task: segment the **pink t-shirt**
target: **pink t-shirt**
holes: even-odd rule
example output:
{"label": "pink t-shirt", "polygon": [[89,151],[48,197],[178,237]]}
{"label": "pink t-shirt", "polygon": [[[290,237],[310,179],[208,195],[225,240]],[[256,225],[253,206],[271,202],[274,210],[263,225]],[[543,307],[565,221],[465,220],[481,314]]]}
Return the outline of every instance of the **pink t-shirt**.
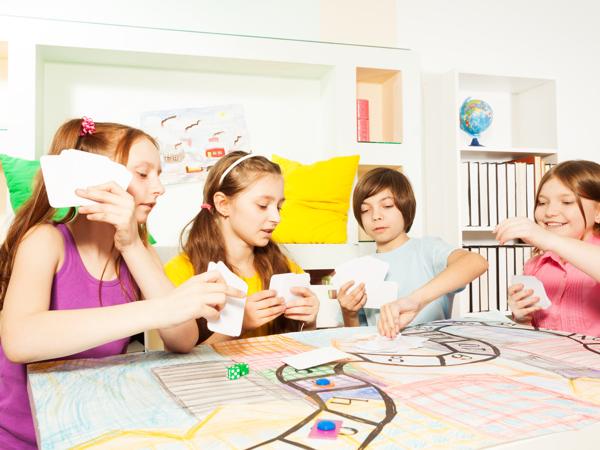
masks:
{"label": "pink t-shirt", "polygon": [[[568,262],[562,262],[559,256],[552,252],[546,252],[530,259],[525,265],[523,274],[533,275],[542,281],[548,296],[552,303],[551,307],[537,311],[533,315],[533,325],[537,327],[563,331],[580,333],[585,335],[600,336],[600,283]],[[587,241],[595,245],[600,245],[600,237],[595,236]]]}

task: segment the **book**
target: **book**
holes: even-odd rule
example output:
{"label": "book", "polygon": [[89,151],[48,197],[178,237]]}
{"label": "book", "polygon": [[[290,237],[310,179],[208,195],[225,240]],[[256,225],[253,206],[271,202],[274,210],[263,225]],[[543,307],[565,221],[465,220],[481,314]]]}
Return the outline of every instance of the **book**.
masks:
{"label": "book", "polygon": [[479,210],[480,212],[479,201],[479,162],[469,162],[469,177],[470,207],[469,206],[470,213],[470,226],[475,227],[480,226],[480,217]]}
{"label": "book", "polygon": [[515,163],[506,163],[506,171],[507,205],[507,218],[516,217],[516,170]]}
{"label": "book", "polygon": [[461,162],[461,167],[461,224],[463,228],[471,225],[470,206],[470,191],[469,168],[469,162]]}
{"label": "book", "polygon": [[507,288],[509,279],[507,275],[507,248],[503,246],[499,246],[497,249],[498,259],[497,265],[498,271],[498,278],[497,282],[498,286],[498,310],[502,312],[508,311],[508,306],[507,302],[508,296],[508,292]]}
{"label": "book", "polygon": [[486,249],[487,251],[487,259],[489,267],[487,272],[488,276],[488,311],[493,308],[496,309],[498,308],[498,287],[497,264],[497,247],[491,247]]}
{"label": "book", "polygon": [[505,163],[497,163],[497,207],[498,223],[499,223],[508,218],[507,209],[507,174],[506,170],[507,168]]}
{"label": "book", "polygon": [[516,195],[516,217],[527,217],[527,180],[526,175],[527,163],[515,163],[516,172],[515,177],[516,185],[515,183]]}
{"label": "book", "polygon": [[480,212],[480,226],[485,227],[490,225],[489,206],[489,196],[488,185],[489,179],[488,170],[489,164],[484,162],[479,162],[479,200]]}

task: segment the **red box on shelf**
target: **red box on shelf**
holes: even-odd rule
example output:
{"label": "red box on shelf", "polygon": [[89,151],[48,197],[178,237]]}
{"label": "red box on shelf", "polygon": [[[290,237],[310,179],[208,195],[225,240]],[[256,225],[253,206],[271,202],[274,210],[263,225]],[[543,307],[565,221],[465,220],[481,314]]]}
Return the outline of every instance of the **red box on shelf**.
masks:
{"label": "red box on shelf", "polygon": [[366,99],[357,99],[357,119],[359,120],[364,119],[369,120],[369,101]]}
{"label": "red box on shelf", "polygon": [[367,119],[358,119],[357,122],[357,140],[360,142],[369,142],[370,140],[369,120]]}

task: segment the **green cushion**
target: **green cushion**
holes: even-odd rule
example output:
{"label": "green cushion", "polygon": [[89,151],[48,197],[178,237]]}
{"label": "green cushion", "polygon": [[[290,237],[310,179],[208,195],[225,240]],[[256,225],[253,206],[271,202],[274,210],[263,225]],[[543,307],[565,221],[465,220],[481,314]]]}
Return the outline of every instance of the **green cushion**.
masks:
{"label": "green cushion", "polygon": [[[31,196],[32,190],[33,180],[40,167],[40,162],[36,160],[28,160],[11,156],[4,154],[0,154],[0,158],[6,179],[9,192],[11,205],[14,212]],[[61,220],[68,212],[70,208],[59,208],[54,217],[55,220]],[[156,242],[153,238],[149,233],[148,240],[153,246]]]}
{"label": "green cushion", "polygon": [[32,190],[33,179],[40,167],[39,161],[33,160],[27,160],[9,156],[4,154],[0,154],[0,158],[7,182],[8,189],[10,194],[10,201],[14,212],[30,197]]}

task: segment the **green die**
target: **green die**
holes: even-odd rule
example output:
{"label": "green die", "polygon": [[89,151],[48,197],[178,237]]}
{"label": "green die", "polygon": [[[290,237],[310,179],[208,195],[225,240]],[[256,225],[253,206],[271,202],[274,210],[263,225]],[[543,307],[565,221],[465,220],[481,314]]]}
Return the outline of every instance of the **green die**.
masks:
{"label": "green die", "polygon": [[227,377],[229,380],[233,380],[238,379],[241,377],[240,368],[235,365],[227,367]]}
{"label": "green die", "polygon": [[237,366],[240,370],[240,372],[241,376],[245,376],[248,375],[249,371],[249,367],[247,363],[239,363],[234,366]]}

